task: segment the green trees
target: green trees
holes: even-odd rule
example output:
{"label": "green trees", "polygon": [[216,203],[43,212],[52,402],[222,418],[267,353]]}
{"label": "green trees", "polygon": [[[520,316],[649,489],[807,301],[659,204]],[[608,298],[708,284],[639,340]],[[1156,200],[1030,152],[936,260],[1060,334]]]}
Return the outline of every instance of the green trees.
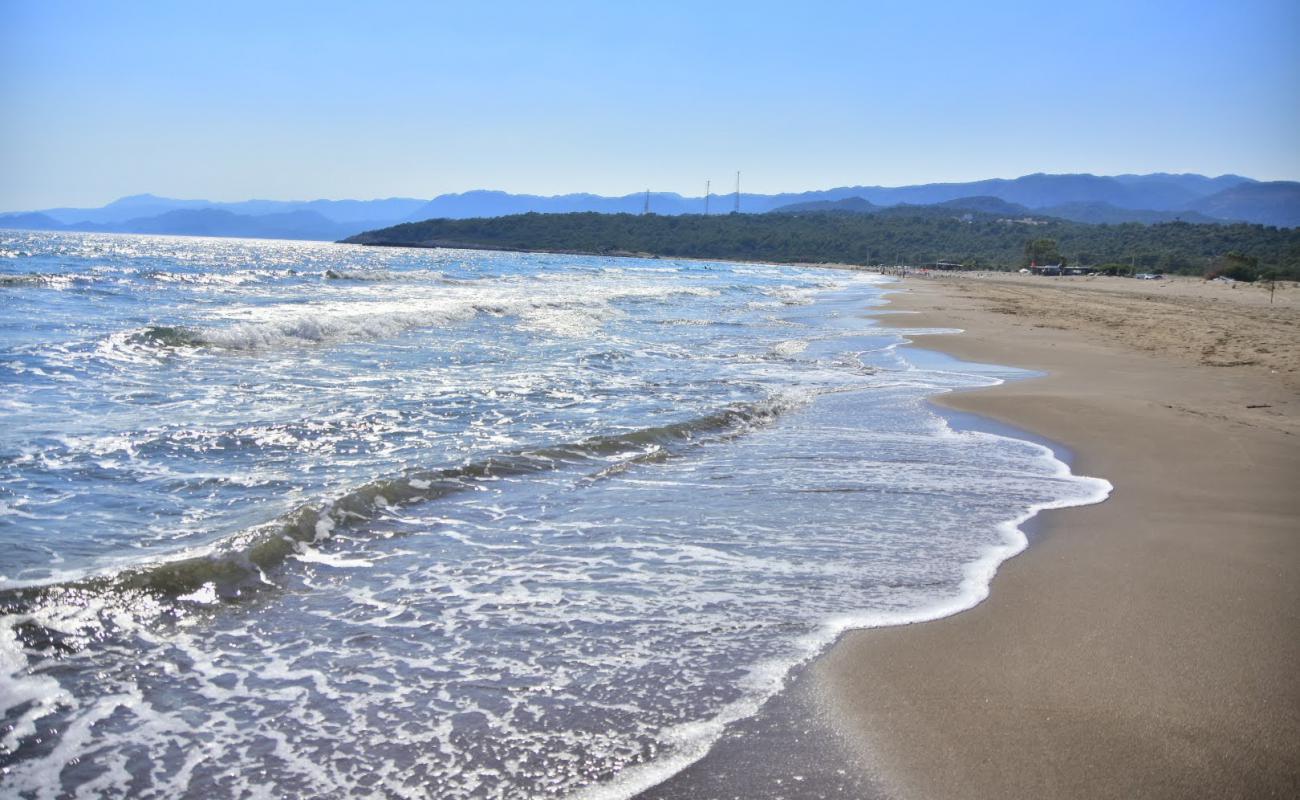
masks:
{"label": "green trees", "polygon": [[[1230,252],[1217,259],[1207,272],[1206,277],[1211,278],[1222,276],[1241,281],[1254,281],[1262,276],[1258,267],[1258,259],[1235,252]],[[1269,268],[1267,272],[1271,275],[1275,274],[1275,270]]]}
{"label": "green trees", "polygon": [[961,221],[948,212],[916,207],[884,210],[873,214],[838,213],[689,215],[677,216],[586,213],[538,214],[463,220],[433,219],[360,234],[346,241],[363,244],[420,245],[613,254],[652,254],[664,256],[787,262],[833,262],[865,265],[946,261],[997,269],[1013,269],[1028,264],[1124,265],[1138,270],[1204,274],[1226,267],[1244,275],[1271,269],[1281,278],[1300,278],[1300,230],[1241,224],[1220,225],[1187,223],[1096,225],[1051,219],[1009,220],[981,213]]}
{"label": "green trees", "polygon": [[1033,264],[1042,265],[1062,265],[1066,263],[1059,251],[1057,241],[1049,238],[1030,239],[1025,243],[1023,267]]}

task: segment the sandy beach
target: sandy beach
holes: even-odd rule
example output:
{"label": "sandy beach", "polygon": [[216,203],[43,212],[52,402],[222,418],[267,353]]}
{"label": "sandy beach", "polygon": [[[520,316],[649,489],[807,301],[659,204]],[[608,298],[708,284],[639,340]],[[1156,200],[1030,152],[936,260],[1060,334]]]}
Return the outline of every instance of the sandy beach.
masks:
{"label": "sandy beach", "polygon": [[1003,565],[985,602],[965,613],[931,623],[851,633],[811,669],[829,712],[856,737],[860,753],[889,795],[926,798],[1293,797],[1300,793],[1300,694],[1295,677],[1300,658],[1300,517],[1296,358],[1300,357],[1300,320],[1294,288],[1279,291],[1271,305],[1264,289],[1184,280],[1162,283],[1125,280],[947,276],[905,280],[890,309],[916,313],[883,315],[885,325],[962,327],[964,335],[920,337],[918,344],[966,359],[1042,369],[1044,377],[942,398],[941,404],[1013,424],[1070,447],[1076,472],[1108,478],[1116,490],[1102,505],[1048,513],[1027,552]]}

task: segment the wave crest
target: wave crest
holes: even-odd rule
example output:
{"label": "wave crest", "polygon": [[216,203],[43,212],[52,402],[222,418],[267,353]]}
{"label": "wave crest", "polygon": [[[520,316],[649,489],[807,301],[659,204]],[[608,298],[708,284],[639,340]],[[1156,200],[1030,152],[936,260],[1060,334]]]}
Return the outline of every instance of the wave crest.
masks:
{"label": "wave crest", "polygon": [[201,331],[183,326],[170,326],[156,325],[149,326],[127,337],[127,341],[132,344],[164,346],[165,347],[188,347],[206,344]]}
{"label": "wave crest", "polygon": [[140,593],[176,600],[203,590],[230,602],[271,585],[266,576],[304,548],[331,538],[337,530],[355,530],[378,518],[390,507],[430,501],[471,489],[480,481],[542,473],[585,464],[601,466],[585,478],[596,481],[637,464],[669,458],[699,444],[729,439],[766,424],[803,401],[793,395],[733,405],[716,412],[675,423],[592,437],[574,443],[499,454],[454,467],[411,471],[398,476],[378,479],[354,488],[333,500],[303,505],[269,523],[240,532],[202,554],[128,568],[115,573],[71,581],[0,590],[0,613],[20,613],[50,599],[84,592],[126,594]]}

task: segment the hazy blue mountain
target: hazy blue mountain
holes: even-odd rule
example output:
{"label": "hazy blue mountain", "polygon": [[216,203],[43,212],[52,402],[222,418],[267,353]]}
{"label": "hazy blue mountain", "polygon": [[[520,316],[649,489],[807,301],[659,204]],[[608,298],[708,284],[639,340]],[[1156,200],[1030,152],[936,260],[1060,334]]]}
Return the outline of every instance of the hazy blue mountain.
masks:
{"label": "hazy blue mountain", "polygon": [[1134,222],[1149,224],[1177,221],[1196,223],[1221,223],[1227,220],[1206,215],[1196,211],[1188,210],[1179,211],[1121,208],[1105,202],[1072,202],[1037,209],[1036,213],[1073,221],[1095,224],[1116,224]]}
{"label": "hazy blue mountain", "polygon": [[1254,183],[1254,179],[1234,174],[1226,174],[1215,177],[1210,177],[1197,173],[1168,173],[1160,172],[1142,174],[1126,173],[1113,176],[1117,181],[1128,184],[1158,183],[1171,181],[1190,187],[1199,193],[1212,193],[1242,183]]}
{"label": "hazy blue mountain", "polygon": [[972,196],[988,196],[1033,208],[1071,200],[1108,200],[1127,193],[1125,187],[1113,179],[1089,175],[1056,175],[1036,174],[1013,179],[995,179],[966,183],[944,183],[892,188],[880,187],[860,187],[863,197],[879,204],[894,205],[905,203],[913,205],[929,205]]}
{"label": "hazy blue mountain", "polygon": [[[1075,203],[1106,203],[1118,208],[1132,208],[1147,211],[1182,211],[1188,203],[1230,187],[1253,182],[1240,176],[1205,177],[1198,174],[1155,173],[1150,176],[1105,177],[1088,174],[1042,174],[962,183],[926,183],[916,186],[841,186],[834,189],[770,195],[741,194],[741,212],[760,213],[807,203],[834,203],[858,197],[877,206],[925,206],[979,196],[994,198],[1032,209]],[[411,215],[410,220],[503,216],[529,212],[556,213],[591,211],[606,213],[639,213],[645,202],[645,194],[626,195],[615,198],[586,194],[548,196],[507,194],[502,191],[468,191],[462,194],[440,195]],[[702,213],[705,201],[702,197],[651,193],[650,206],[655,213]],[[725,213],[735,207],[735,194],[717,194],[710,199],[710,212]]]}
{"label": "hazy blue mountain", "polygon": [[1213,177],[1190,173],[1186,174],[1154,173],[1143,175],[1126,174],[1115,176],[1115,180],[1134,188],[1145,196],[1147,208],[1162,209],[1180,208],[1192,199],[1206,196],[1245,183],[1255,183],[1253,179],[1231,174]]}
{"label": "hazy blue mountain", "polygon": [[1092,224],[1115,224],[1131,222],[1146,224],[1176,221],[1203,223],[1220,223],[1225,221],[1194,211],[1164,211],[1120,208],[1105,202],[1075,202],[1033,209],[992,196],[977,196],[960,198],[928,205],[901,204],[893,206],[879,206],[859,197],[836,201],[816,201],[794,204],[776,209],[773,213],[810,212],[896,213],[925,215],[963,211],[1008,218],[1039,217],[1050,217]]}
{"label": "hazy blue mountain", "polygon": [[[441,195],[428,202],[407,216],[410,221],[437,218],[455,219],[503,216],[530,212],[545,213],[563,213],[592,211],[602,213],[640,213],[645,209],[646,197],[645,192],[615,197],[607,197],[586,193],[549,196],[506,193],[502,191],[476,190],[468,192]],[[650,210],[654,213],[668,215],[687,213],[701,213],[703,209],[703,198],[693,204],[687,199],[675,193],[650,193]],[[720,206],[714,206],[712,210],[721,210]],[[716,196],[712,202],[720,202]]]}
{"label": "hazy blue mountain", "polygon": [[210,204],[205,200],[182,200],[163,197],[147,193],[122,197],[104,206],[102,210],[118,213],[134,213],[151,212],[161,208],[165,210],[173,210],[179,207],[199,207]]}
{"label": "hazy blue mountain", "polygon": [[113,225],[111,229],[119,232],[188,235],[330,240],[340,237],[341,231],[355,231],[355,226],[336,223],[314,212],[303,211],[258,215],[243,215],[220,209],[204,208],[173,210],[160,215],[135,219]]}
{"label": "hazy blue mountain", "polygon": [[42,213],[27,212],[23,213],[0,214],[0,229],[51,230],[63,229],[62,223],[50,216]]}
{"label": "hazy blue mountain", "polygon": [[860,197],[855,196],[838,200],[820,200],[795,203],[775,208],[771,213],[840,212],[845,213],[874,213],[882,208]]}
{"label": "hazy blue mountain", "polygon": [[[410,222],[433,218],[456,219],[503,216],[522,213],[562,213],[585,212],[612,213],[641,213],[645,206],[645,192],[614,197],[607,197],[590,194],[574,194],[553,196],[519,195],[498,191],[477,190],[458,194],[441,195],[428,203],[410,216]],[[740,208],[743,213],[763,213],[795,203],[836,201],[853,197],[853,190],[847,186],[828,190],[768,195],[741,193]],[[704,196],[685,196],[675,193],[652,193],[650,197],[650,212],[663,215],[700,214],[706,209]],[[735,207],[735,193],[710,195],[708,207],[710,214],[730,213]]]}
{"label": "hazy blue mountain", "polygon": [[1009,202],[995,196],[975,196],[954,199],[937,204],[942,207],[1013,217],[1019,217],[1031,214],[1031,210],[1025,206]]}
{"label": "hazy blue mountain", "polygon": [[202,235],[207,236],[240,236],[250,234],[255,227],[252,217],[237,215],[231,212],[208,208],[195,209],[179,209],[152,216],[136,218],[105,227],[106,230],[117,230],[134,233]]}
{"label": "hazy blue mountain", "polygon": [[[45,214],[21,214],[0,216],[0,228],[11,228],[126,233],[316,240],[333,241],[385,223],[376,221],[336,222],[312,211],[301,211],[256,215],[244,215],[213,208],[183,208],[117,222],[99,223],[84,221],[65,225]],[[152,205],[140,205],[145,210],[153,209]]]}
{"label": "hazy blue mountain", "polygon": [[355,222],[377,219],[404,219],[412,212],[425,204],[426,200],[418,198],[386,198],[375,200],[364,201],[358,200],[314,200],[305,204],[304,210],[314,211],[336,222]]}
{"label": "hazy blue mountain", "polygon": [[122,198],[99,208],[58,208],[45,210],[41,212],[66,225],[126,223],[131,220],[161,215],[176,210],[209,209],[223,210],[242,215],[257,216],[305,211],[313,212],[333,222],[385,222],[390,224],[405,219],[410,213],[426,204],[428,200],[411,198],[391,198],[372,200],[320,200],[302,201],[252,200],[233,202],[217,202],[205,200],[167,198],[149,194],[141,194]]}
{"label": "hazy blue mountain", "polygon": [[[767,195],[741,193],[740,210],[747,214],[778,210],[834,210],[879,212],[886,207],[918,208],[932,206],[1007,216],[1046,215],[1084,222],[1137,222],[1238,220],[1284,226],[1300,225],[1295,182],[1262,183],[1237,175],[1164,174],[1101,176],[1087,174],[1059,175],[1037,173],[1017,178],[893,187],[847,186],[815,191]],[[0,227],[186,233],[221,231],[210,235],[288,237],[332,239],[408,221],[494,217],[530,212],[551,213],[587,212],[640,214],[647,204],[645,192],[609,197],[584,193],[548,196],[478,190],[437,196],[430,200],[411,198],[291,201],[257,200],[230,202],[168,198],[146,193],[124,197],[100,208],[56,208],[0,216]],[[705,209],[704,197],[659,192],[649,194],[649,211],[659,215],[701,214]],[[735,206],[735,195],[722,193],[709,197],[709,213],[728,214]],[[224,212],[239,219],[200,212]]]}
{"label": "hazy blue mountain", "polygon": [[135,218],[154,216],[178,209],[207,207],[212,204],[203,200],[180,200],[155,196],[150,194],[141,194],[121,198],[99,208],[59,208],[47,209],[40,211],[66,225],[101,224],[109,224],[123,222]]}
{"label": "hazy blue mountain", "polygon": [[1188,208],[1217,218],[1241,220],[1282,227],[1300,227],[1300,182],[1286,181],[1274,181],[1236,185],[1190,203]]}
{"label": "hazy blue mountain", "polygon": [[989,196],[1035,209],[1072,202],[1103,202],[1122,208],[1169,210],[1180,208],[1192,200],[1215,192],[1227,185],[1235,185],[1250,180],[1227,175],[1219,179],[1180,175],[1129,176],[1125,179],[1087,174],[1053,175],[1039,173],[1014,179],[994,179],[965,183],[945,183],[900,187],[854,187],[855,194],[880,205],[912,204],[927,205],[973,196]]}
{"label": "hazy blue mountain", "polygon": [[328,200],[292,201],[255,200],[227,203],[210,203],[210,207],[248,215],[260,215],[301,211],[314,212],[331,221],[347,223],[380,220],[398,221],[404,219],[417,209],[426,204],[428,200],[412,198],[387,198],[372,200]]}
{"label": "hazy blue mountain", "polygon": [[886,210],[903,213],[918,212],[933,212],[945,214],[955,211],[966,211],[1007,216],[1023,216],[1033,213],[1026,207],[989,196],[965,197],[934,204],[920,205],[906,203],[890,206],[877,205],[861,197],[856,196],[838,200],[807,201],[774,208],[773,213],[841,212],[850,213],[880,213]]}

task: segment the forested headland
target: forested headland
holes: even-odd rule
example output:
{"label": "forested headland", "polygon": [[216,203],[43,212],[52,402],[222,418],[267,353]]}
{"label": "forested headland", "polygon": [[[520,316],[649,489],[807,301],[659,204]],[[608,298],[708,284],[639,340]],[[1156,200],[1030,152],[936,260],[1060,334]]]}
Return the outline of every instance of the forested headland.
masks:
{"label": "forested headland", "polygon": [[431,219],[362,233],[343,241],[368,245],[479,248],[612,255],[646,255],[731,260],[872,265],[955,263],[978,269],[1017,269],[1033,261],[1141,271],[1189,274],[1226,274],[1246,280],[1262,277],[1300,279],[1300,229],[1247,224],[1160,223],[1087,224],[1046,217],[1011,218],[916,207],[891,209],[877,214],[829,213],[786,213],[664,216],[590,213],[548,214],[532,213],[481,219]]}

